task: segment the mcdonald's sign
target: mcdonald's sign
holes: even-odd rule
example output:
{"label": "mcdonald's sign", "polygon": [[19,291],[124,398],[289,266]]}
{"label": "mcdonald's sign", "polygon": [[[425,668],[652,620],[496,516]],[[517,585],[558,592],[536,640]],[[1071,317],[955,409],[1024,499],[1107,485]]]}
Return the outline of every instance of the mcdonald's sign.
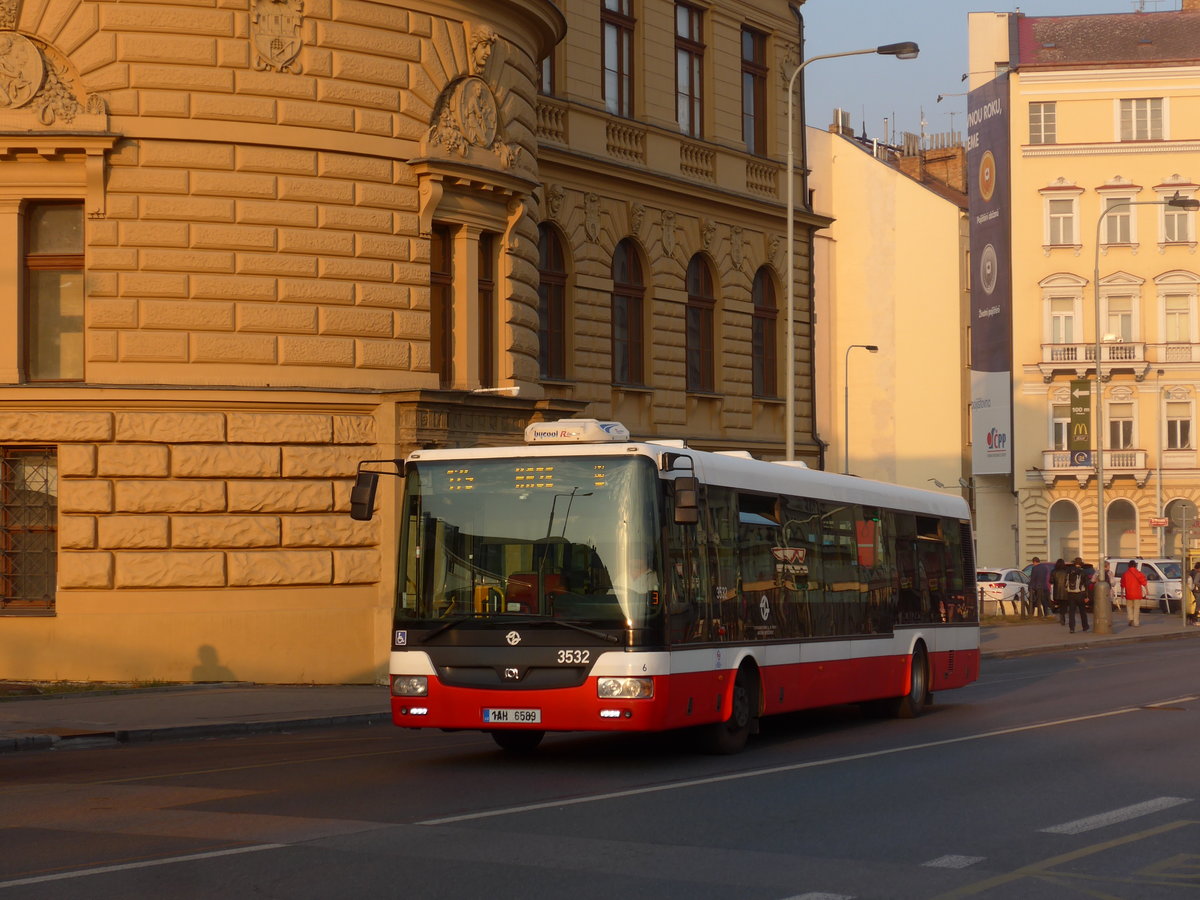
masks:
{"label": "mcdonald's sign", "polygon": [[1091,382],[1085,379],[1075,379],[1070,382],[1070,428],[1068,436],[1068,447],[1074,459],[1078,452],[1091,450],[1092,446],[1092,423]]}

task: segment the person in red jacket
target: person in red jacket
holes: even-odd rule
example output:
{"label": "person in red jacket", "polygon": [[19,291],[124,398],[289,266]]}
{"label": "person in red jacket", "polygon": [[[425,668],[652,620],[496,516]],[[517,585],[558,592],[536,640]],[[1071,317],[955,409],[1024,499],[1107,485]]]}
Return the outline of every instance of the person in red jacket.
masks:
{"label": "person in red jacket", "polygon": [[1121,583],[1125,595],[1128,624],[1133,627],[1140,627],[1140,601],[1145,595],[1146,577],[1138,568],[1136,560],[1130,560],[1128,566],[1121,579]]}

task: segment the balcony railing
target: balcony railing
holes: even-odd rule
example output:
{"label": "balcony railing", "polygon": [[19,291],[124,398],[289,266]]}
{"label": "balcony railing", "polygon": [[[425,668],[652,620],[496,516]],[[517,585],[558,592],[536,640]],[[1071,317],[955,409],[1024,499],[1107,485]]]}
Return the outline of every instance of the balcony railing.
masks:
{"label": "balcony railing", "polygon": [[[1104,451],[1104,466],[1107,473],[1115,473],[1121,470],[1138,471],[1147,469],[1148,451],[1140,449],[1112,449]],[[1094,472],[1095,466],[1072,466],[1072,452],[1065,450],[1044,450],[1042,470],[1067,475],[1089,473]]]}
{"label": "balcony railing", "polygon": [[[1072,364],[1077,363],[1094,363],[1096,347],[1094,343],[1043,344],[1042,363]],[[1144,362],[1146,358],[1146,344],[1142,342],[1107,342],[1101,344],[1102,362],[1115,364]]]}

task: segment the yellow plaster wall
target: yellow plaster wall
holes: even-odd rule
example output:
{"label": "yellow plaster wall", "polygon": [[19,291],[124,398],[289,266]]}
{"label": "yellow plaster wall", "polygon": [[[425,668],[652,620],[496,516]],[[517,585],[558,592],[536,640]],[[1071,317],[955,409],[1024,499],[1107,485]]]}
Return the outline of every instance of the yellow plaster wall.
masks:
{"label": "yellow plaster wall", "polygon": [[391,608],[380,604],[373,586],[206,591],[186,590],[73,591],[60,594],[57,618],[7,617],[0,632],[0,678],[51,680],[307,683],[377,683],[384,677]]}
{"label": "yellow plaster wall", "polygon": [[820,432],[831,444],[828,467],[841,472],[845,453],[846,348],[853,344],[877,345],[878,354],[855,348],[850,353],[850,471],[857,475],[929,489],[931,476],[954,485],[962,471],[963,414],[960,306],[962,298],[960,233],[962,214],[956,205],[881,162],[841,136],[810,128],[807,133],[816,211],[838,216],[836,222],[818,238],[818,297],[822,298],[817,345],[826,377]]}

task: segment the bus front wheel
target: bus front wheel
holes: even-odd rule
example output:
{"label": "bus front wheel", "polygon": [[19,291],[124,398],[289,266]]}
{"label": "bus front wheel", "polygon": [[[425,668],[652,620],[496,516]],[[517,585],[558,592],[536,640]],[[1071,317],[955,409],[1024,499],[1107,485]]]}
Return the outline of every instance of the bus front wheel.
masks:
{"label": "bus front wheel", "polygon": [[753,677],[747,669],[743,668],[738,671],[733,688],[730,718],[725,721],[706,726],[705,748],[707,752],[718,755],[728,755],[740,752],[745,746],[753,728],[757,701],[757,696]]}
{"label": "bus front wheel", "polygon": [[500,748],[510,753],[530,753],[536,749],[544,737],[545,731],[519,730],[496,730],[490,732],[493,739]]}

